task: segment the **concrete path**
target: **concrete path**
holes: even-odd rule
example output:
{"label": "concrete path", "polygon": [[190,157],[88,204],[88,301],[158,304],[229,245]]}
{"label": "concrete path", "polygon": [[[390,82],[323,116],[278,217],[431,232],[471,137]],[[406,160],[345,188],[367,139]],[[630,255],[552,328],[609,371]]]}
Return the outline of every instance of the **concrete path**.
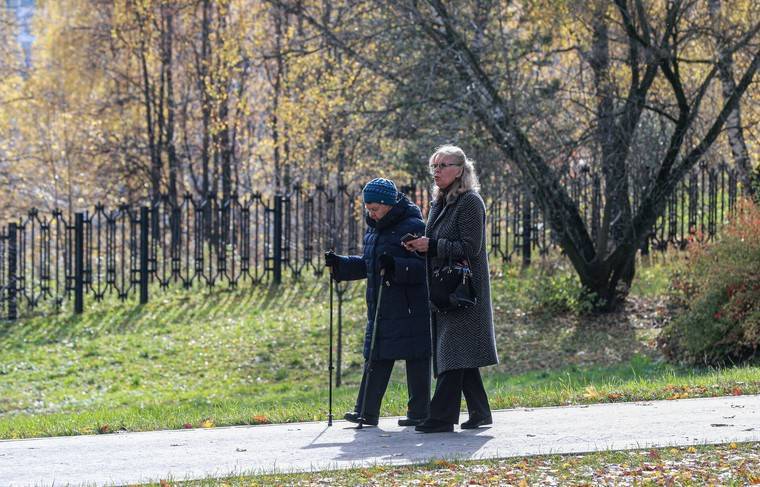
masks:
{"label": "concrete path", "polygon": [[406,464],[424,462],[433,458],[476,459],[560,453],[713,443],[760,441],[760,396],[730,397],[495,411],[493,427],[469,431],[456,429],[454,433],[422,434],[396,426],[396,418],[382,418],[379,427],[358,430],[345,421],[336,421],[329,429],[325,422],[66,437],[47,438],[0,442],[0,486],[42,485],[118,485],[170,479],[178,480],[224,476],[232,474],[307,471],[384,464]]}

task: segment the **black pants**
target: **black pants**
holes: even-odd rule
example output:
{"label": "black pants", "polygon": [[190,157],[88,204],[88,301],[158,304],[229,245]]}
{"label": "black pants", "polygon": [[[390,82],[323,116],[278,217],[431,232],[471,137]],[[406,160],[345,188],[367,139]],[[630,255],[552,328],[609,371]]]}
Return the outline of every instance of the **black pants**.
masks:
{"label": "black pants", "polygon": [[[430,362],[429,357],[420,359],[406,360],[406,373],[408,392],[407,416],[411,418],[420,419],[426,418],[428,414],[430,401],[431,377]],[[367,377],[369,374],[369,386],[367,390],[367,401],[364,416],[369,419],[379,418],[381,403],[385,392],[394,366],[395,360],[372,360],[371,371],[367,374],[366,365],[354,411],[361,412],[362,401],[365,387],[367,387]]]}
{"label": "black pants", "polygon": [[453,424],[459,423],[461,399],[463,392],[469,414],[483,417],[491,414],[490,406],[488,400],[478,368],[448,370],[438,375],[435,391],[430,406],[430,419]]}

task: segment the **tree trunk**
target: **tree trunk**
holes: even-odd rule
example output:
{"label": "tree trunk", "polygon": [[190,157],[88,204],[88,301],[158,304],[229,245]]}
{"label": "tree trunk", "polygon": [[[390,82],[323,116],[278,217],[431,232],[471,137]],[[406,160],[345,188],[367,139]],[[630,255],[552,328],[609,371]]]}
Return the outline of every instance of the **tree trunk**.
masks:
{"label": "tree trunk", "polygon": [[[753,184],[753,179],[751,163],[741,124],[740,104],[737,104],[735,108],[731,111],[726,122],[726,131],[733,160],[739,172],[744,194],[753,198],[756,190]],[[731,51],[727,46],[722,34],[722,27],[721,0],[709,0],[709,9],[715,31],[718,36],[717,42],[718,56],[717,66],[719,70],[718,75],[721,83],[723,99],[727,99],[736,88],[734,77],[733,58]]]}
{"label": "tree trunk", "polygon": [[203,0],[202,5],[201,46],[201,54],[198,63],[198,88],[201,101],[202,123],[201,163],[202,165],[202,198],[206,198],[210,191],[210,161],[211,103],[209,89],[210,38],[211,6],[210,0]]}
{"label": "tree trunk", "polygon": [[[230,134],[229,99],[231,88],[231,78],[230,74],[231,68],[226,62],[220,58],[217,63],[220,74],[217,78],[218,85],[217,90],[221,98],[218,102],[217,118],[220,125],[216,131],[216,149],[219,154],[219,168],[222,192],[222,201],[227,202],[232,198],[232,158]],[[219,57],[225,51],[224,40],[227,27],[227,12],[218,12],[217,39],[216,49]]]}
{"label": "tree trunk", "polygon": [[[145,121],[148,140],[150,162],[150,181],[151,192],[150,197],[151,203],[155,203],[160,200],[161,177],[161,159],[157,142],[157,137],[155,132],[154,111],[155,96],[154,87],[150,80],[146,52],[147,47],[143,36],[140,45],[140,50],[139,54],[141,66],[143,99],[145,114]],[[144,36],[146,32],[142,31],[140,35]]]}
{"label": "tree trunk", "polygon": [[[605,182],[605,194],[601,225],[602,230],[596,243],[596,250],[602,260],[615,248],[623,242],[626,228],[630,227],[632,215],[629,197],[628,172],[626,163],[629,153],[629,147],[624,137],[620,136],[617,120],[614,89],[611,81],[610,64],[608,18],[607,10],[609,6],[607,1],[598,0],[595,6],[592,23],[593,37],[589,59],[589,63],[594,73],[594,83],[597,101],[597,129],[596,138],[601,154],[601,167]],[[635,270],[635,259],[629,259],[623,264],[626,268],[619,273],[624,285],[621,291],[621,298],[625,295],[633,279]],[[610,282],[604,298],[608,301],[617,287],[617,282]]]}
{"label": "tree trunk", "polygon": [[284,65],[282,53],[282,16],[285,15],[280,9],[273,9],[274,20],[276,68],[270,77],[273,91],[272,96],[272,110],[270,120],[270,128],[272,136],[273,144],[274,181],[276,190],[282,189],[282,165],[280,149],[280,136],[279,129],[280,121],[278,115],[280,97],[282,93],[282,80]]}
{"label": "tree trunk", "polygon": [[173,72],[173,37],[174,33],[173,24],[173,13],[168,11],[165,15],[165,24],[164,63],[166,67],[167,118],[166,125],[166,135],[167,159],[169,170],[168,193],[169,200],[175,208],[178,203],[178,161],[175,142],[175,106]]}

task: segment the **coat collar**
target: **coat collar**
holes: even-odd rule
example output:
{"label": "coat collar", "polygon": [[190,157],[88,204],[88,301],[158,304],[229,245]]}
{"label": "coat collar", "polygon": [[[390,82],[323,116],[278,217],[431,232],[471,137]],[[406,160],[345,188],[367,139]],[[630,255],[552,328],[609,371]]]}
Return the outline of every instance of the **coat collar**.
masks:
{"label": "coat collar", "polygon": [[431,202],[431,209],[434,205],[436,207],[440,206],[444,201],[445,204],[441,210],[436,216],[433,222],[430,226],[430,229],[434,228],[437,223],[438,223],[449,208],[455,205],[464,193],[460,193],[451,201],[447,198],[438,199],[438,201]]}

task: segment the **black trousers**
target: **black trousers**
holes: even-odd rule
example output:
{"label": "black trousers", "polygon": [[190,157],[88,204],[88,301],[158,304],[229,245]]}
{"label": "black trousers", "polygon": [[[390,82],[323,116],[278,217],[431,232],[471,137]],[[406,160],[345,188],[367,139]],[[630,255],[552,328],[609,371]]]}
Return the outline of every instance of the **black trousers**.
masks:
{"label": "black trousers", "polygon": [[448,370],[438,375],[435,391],[430,406],[430,419],[442,422],[454,424],[459,423],[460,408],[462,394],[464,394],[469,414],[483,417],[491,414],[490,406],[488,400],[478,368]]}
{"label": "black trousers", "polygon": [[[407,416],[411,418],[420,419],[426,418],[429,412],[431,381],[431,366],[429,357],[420,359],[406,360],[406,374],[408,391]],[[379,418],[381,403],[388,385],[395,361],[391,360],[372,360],[371,369],[368,374],[366,364],[355,407],[355,412],[361,412],[362,401],[365,387],[367,387],[367,402],[364,414],[365,418]]]}

